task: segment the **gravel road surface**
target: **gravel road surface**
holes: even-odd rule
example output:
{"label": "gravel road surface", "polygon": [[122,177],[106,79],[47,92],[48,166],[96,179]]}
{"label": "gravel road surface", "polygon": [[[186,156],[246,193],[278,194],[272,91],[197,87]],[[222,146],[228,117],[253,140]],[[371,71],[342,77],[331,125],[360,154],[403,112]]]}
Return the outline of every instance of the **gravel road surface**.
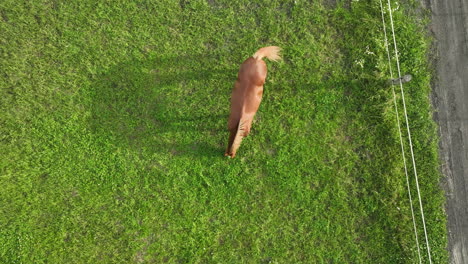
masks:
{"label": "gravel road surface", "polygon": [[435,119],[438,123],[440,128],[440,157],[442,161],[442,170],[445,176],[444,181],[444,187],[447,199],[446,210],[448,217],[449,252],[451,264],[468,264],[468,150],[467,146],[468,140],[468,0],[422,0],[423,6],[432,11],[432,21],[430,27],[436,39],[436,63],[437,79],[433,85],[433,104],[436,110]]}

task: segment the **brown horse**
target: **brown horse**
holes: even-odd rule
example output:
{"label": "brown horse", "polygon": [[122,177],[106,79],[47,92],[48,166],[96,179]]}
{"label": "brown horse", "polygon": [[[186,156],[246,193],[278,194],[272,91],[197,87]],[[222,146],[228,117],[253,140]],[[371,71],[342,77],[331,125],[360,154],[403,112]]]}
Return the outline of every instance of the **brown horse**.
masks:
{"label": "brown horse", "polygon": [[228,128],[230,132],[227,149],[224,155],[234,158],[243,138],[247,136],[250,132],[252,122],[262,100],[263,88],[267,74],[267,69],[266,64],[262,59],[265,57],[274,62],[282,58],[279,56],[280,48],[275,46],[260,48],[254,55],[243,62],[240,68],[237,79],[235,83],[231,98],[230,114],[228,124]]}

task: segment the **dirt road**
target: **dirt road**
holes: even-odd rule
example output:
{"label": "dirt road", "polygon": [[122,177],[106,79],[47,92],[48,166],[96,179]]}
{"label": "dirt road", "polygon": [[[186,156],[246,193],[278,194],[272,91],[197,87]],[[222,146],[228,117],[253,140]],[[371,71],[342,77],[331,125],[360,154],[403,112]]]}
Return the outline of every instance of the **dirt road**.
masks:
{"label": "dirt road", "polygon": [[468,0],[422,0],[424,6],[432,11],[431,29],[436,39],[437,56],[436,61],[437,79],[433,86],[433,104],[437,111],[435,118],[440,127],[440,155],[442,162],[442,169],[445,176],[444,183],[444,188],[446,192],[447,202],[446,209],[448,217],[449,251],[451,263],[458,264],[468,264],[468,258]]}

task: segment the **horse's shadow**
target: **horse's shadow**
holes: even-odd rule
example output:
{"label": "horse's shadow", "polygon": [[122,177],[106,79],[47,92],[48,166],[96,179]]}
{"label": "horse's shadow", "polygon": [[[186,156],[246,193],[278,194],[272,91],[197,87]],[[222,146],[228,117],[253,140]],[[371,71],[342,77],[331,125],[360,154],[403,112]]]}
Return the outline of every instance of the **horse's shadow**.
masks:
{"label": "horse's shadow", "polygon": [[[221,156],[227,135],[226,125],[229,108],[229,94],[236,71],[236,68],[219,68],[216,63],[217,58],[213,56],[199,55],[156,58],[141,60],[132,60],[118,65],[99,77],[92,87],[92,95],[90,129],[99,136],[104,136],[114,144],[128,146],[138,151],[161,152],[167,153],[177,156],[183,155],[198,156]],[[207,65],[213,65],[209,69]]]}

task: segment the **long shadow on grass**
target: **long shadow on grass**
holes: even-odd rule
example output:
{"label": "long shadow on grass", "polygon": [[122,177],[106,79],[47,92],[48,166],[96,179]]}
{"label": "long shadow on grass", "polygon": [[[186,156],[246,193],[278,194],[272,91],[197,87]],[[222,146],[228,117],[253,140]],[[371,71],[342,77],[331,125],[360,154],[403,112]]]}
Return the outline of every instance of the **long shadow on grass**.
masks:
{"label": "long shadow on grass", "polygon": [[143,60],[133,60],[120,64],[103,75],[93,84],[91,91],[93,100],[92,105],[92,116],[90,123],[90,129],[100,137],[118,146],[128,146],[139,152],[157,152],[166,153],[176,156],[186,155],[195,156],[222,156],[225,140],[227,115],[229,110],[228,99],[230,91],[236,72],[235,68],[220,67],[216,57],[203,55],[191,56],[165,57]]}

